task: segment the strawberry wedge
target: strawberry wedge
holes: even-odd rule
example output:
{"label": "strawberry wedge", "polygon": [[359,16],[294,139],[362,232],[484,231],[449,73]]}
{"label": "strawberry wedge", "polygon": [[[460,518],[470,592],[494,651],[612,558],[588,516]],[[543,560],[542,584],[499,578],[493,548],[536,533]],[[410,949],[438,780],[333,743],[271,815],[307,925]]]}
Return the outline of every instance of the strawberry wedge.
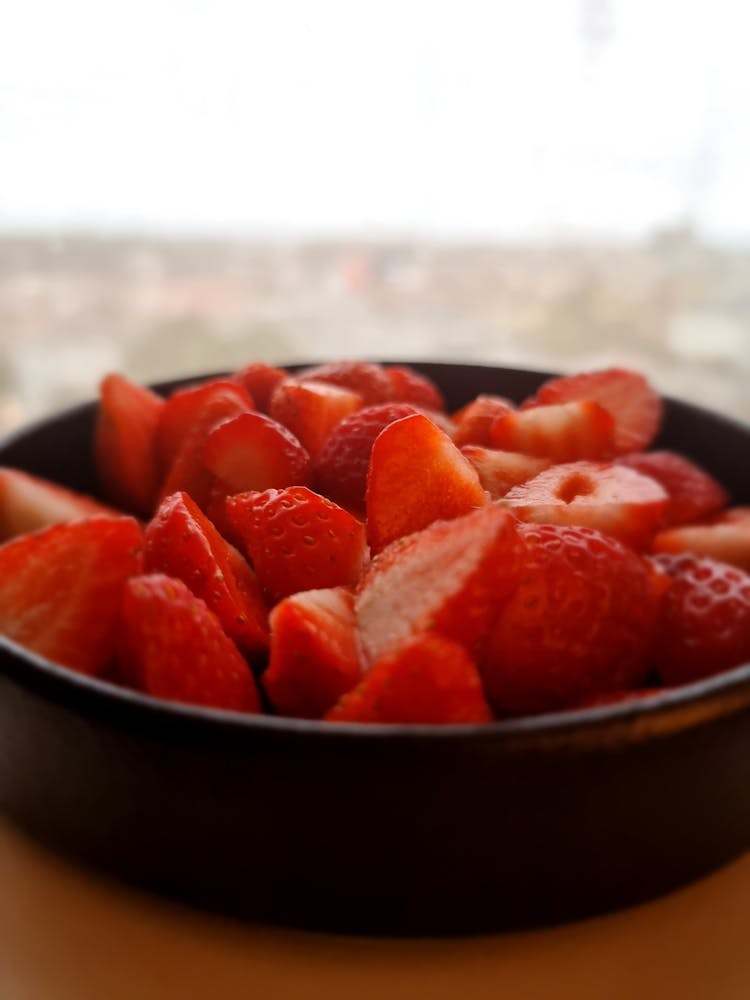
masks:
{"label": "strawberry wedge", "polygon": [[114,515],[118,512],[100,503],[93,498],[67,489],[47,480],[16,469],[0,467],[0,543],[17,536],[56,524],[70,522],[97,515]]}

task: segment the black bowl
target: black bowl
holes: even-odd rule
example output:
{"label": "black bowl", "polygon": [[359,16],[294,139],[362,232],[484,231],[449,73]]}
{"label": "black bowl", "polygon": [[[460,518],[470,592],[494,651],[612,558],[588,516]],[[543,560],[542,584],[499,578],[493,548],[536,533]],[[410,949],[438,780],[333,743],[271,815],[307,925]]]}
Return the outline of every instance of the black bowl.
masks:
{"label": "black bowl", "polygon": [[[160,702],[72,673],[0,639],[0,800],[9,817],[33,835],[100,868],[165,894],[235,915],[320,929],[379,934],[462,933],[576,919],[644,900],[705,874],[750,846],[750,665],[647,701],[478,726],[355,726],[238,715]],[[0,447],[0,464],[20,467],[80,489],[95,490],[90,447],[95,406],[87,404],[24,430]],[[736,502],[750,502],[750,429],[685,403],[670,401],[660,445],[685,451],[725,482]],[[545,378],[544,374],[470,365],[419,364],[441,385],[452,408],[482,391],[523,398]]]}

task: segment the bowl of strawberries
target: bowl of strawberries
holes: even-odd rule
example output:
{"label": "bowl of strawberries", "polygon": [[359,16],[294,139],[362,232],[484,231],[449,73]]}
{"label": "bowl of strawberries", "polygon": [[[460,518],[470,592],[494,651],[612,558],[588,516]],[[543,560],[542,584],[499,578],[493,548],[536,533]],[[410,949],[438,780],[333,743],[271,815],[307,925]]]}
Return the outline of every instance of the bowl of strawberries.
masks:
{"label": "bowl of strawberries", "polygon": [[345,361],[283,369],[255,362],[234,373],[145,388],[116,373],[103,379],[99,399],[22,430],[0,445],[0,802],[11,821],[83,862],[157,892],[241,917],[344,932],[392,934],[461,933],[574,920],[648,899],[715,869],[750,846],[750,510],[750,428],[658,393],[642,375],[622,368],[562,376],[479,365]]}

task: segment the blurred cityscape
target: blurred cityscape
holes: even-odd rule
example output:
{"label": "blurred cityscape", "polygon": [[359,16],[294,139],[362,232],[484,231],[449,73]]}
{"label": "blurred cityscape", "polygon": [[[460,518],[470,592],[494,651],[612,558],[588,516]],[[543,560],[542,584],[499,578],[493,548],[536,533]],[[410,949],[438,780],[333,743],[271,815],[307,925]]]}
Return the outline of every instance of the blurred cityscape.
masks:
{"label": "blurred cityscape", "polygon": [[569,371],[610,364],[632,365],[648,373],[662,391],[750,420],[750,251],[706,246],[686,230],[672,230],[638,243],[480,245],[409,243],[262,243],[179,239],[41,236],[0,238],[0,429],[6,431],[32,418],[93,395],[103,373],[120,369],[141,382],[236,367],[253,359],[281,363],[344,356],[482,361],[512,366]]}

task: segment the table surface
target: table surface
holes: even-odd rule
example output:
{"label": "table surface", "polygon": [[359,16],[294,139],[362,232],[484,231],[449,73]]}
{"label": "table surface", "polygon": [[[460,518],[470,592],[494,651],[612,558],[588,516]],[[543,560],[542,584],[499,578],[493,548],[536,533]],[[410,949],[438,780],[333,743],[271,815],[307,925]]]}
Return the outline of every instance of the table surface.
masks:
{"label": "table surface", "polygon": [[5,1000],[95,1000],[245,997],[368,1000],[375,998],[451,998],[469,994],[473,1000],[500,997],[537,1000],[572,997],[576,1000],[672,1000],[746,1000],[750,995],[750,854],[699,883],[653,903],[587,922],[544,931],[463,939],[406,941],[335,937],[236,923],[180,907],[131,890],[74,867],[45,850],[0,820],[0,996]]}

